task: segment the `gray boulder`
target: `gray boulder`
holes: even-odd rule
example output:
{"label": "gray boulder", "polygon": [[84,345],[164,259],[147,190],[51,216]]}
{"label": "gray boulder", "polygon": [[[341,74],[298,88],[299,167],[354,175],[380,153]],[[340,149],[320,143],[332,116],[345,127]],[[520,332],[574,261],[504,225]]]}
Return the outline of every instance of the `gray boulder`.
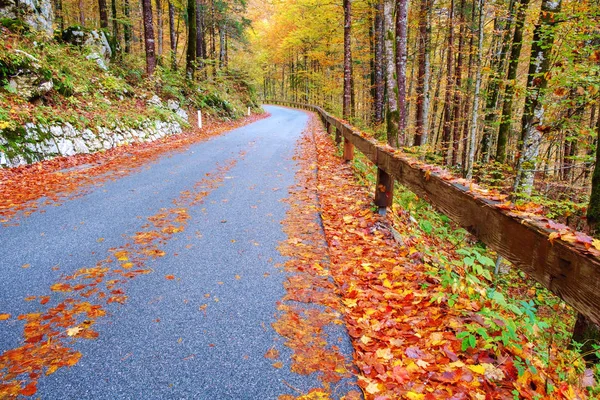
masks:
{"label": "gray boulder", "polygon": [[51,0],[0,0],[0,18],[4,18],[19,19],[23,21],[33,30],[43,32],[50,36],[53,34],[53,16]]}

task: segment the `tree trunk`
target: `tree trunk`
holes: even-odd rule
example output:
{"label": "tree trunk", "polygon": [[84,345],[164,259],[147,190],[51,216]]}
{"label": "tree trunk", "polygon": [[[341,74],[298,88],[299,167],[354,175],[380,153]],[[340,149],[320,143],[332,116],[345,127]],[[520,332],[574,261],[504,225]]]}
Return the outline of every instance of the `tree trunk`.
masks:
{"label": "tree trunk", "polygon": [[384,98],[385,93],[384,78],[384,34],[383,11],[383,0],[377,0],[375,7],[374,30],[374,124],[380,124],[383,122]]}
{"label": "tree trunk", "polygon": [[118,50],[120,52],[119,34],[118,29],[118,24],[117,7],[116,0],[111,0],[111,10],[112,32],[112,38],[110,38],[111,45],[114,50],[112,56],[115,57]]}
{"label": "tree trunk", "polygon": [[161,0],[156,0],[157,16],[157,32],[158,36],[157,45],[158,45],[157,49],[157,53],[159,57],[163,55],[163,39],[164,31],[163,16],[163,12]]}
{"label": "tree trunk", "polygon": [[79,14],[79,22],[81,26],[85,26],[84,4],[83,1],[83,0],[79,0],[78,2]]}
{"label": "tree trunk", "polygon": [[520,155],[518,159],[516,177],[514,187],[514,192],[530,195],[533,187],[533,180],[542,137],[544,110],[543,98],[547,83],[547,73],[550,68],[550,58],[554,41],[553,25],[556,23],[554,17],[556,12],[560,12],[561,0],[542,0],[540,19],[534,30],[527,84],[527,95],[522,120]]}
{"label": "tree trunk", "polygon": [[466,179],[472,179],[473,175],[473,168],[475,157],[475,151],[477,140],[477,129],[478,111],[480,99],[480,95],[482,68],[483,46],[484,36],[485,6],[485,0],[479,0],[479,36],[477,57],[476,66],[476,75],[474,101],[471,118],[471,127],[469,137],[470,146],[467,160],[466,173]]}
{"label": "tree trunk", "polygon": [[399,129],[399,116],[398,111],[397,88],[394,52],[394,0],[384,0],[384,44],[385,54],[386,76],[386,87],[388,100],[387,105],[386,120],[387,140],[390,145],[394,147],[398,146],[397,136]]}
{"label": "tree trunk", "polygon": [[[600,231],[600,141],[598,141],[596,145],[596,161],[592,178],[592,184],[590,200],[587,212],[587,222],[592,235],[597,236]],[[598,119],[596,125],[596,130],[600,138],[600,113],[598,113]]]}
{"label": "tree trunk", "polygon": [[142,0],[143,21],[144,27],[144,39],[146,59],[146,70],[149,75],[153,74],[156,66],[155,39],[154,35],[153,20],[152,5],[151,0]]}
{"label": "tree trunk", "polygon": [[451,161],[451,165],[457,165],[457,161],[459,160],[459,146],[462,140],[460,127],[461,115],[461,106],[463,98],[462,93],[462,70],[463,60],[464,42],[466,26],[464,13],[465,11],[465,0],[460,0],[459,10],[460,14],[458,20],[460,31],[454,82],[453,117],[452,152]]}
{"label": "tree trunk", "polygon": [[485,163],[489,162],[492,151],[493,136],[495,129],[495,122],[497,118],[496,114],[500,90],[501,77],[504,76],[506,56],[508,52],[510,43],[509,39],[511,34],[515,11],[514,0],[511,0],[508,13],[508,21],[502,25],[503,37],[499,47],[499,51],[494,54],[491,64],[492,73],[489,79],[489,83],[487,91],[486,111],[486,115],[484,123],[484,135],[482,141],[482,159]]}
{"label": "tree trunk", "polygon": [[452,96],[454,88],[453,62],[454,58],[453,48],[454,46],[454,37],[453,33],[454,28],[453,24],[454,8],[454,0],[451,0],[448,19],[447,64],[447,79],[443,113],[444,113],[443,129],[442,134],[442,156],[444,157],[446,165],[450,165],[451,161],[451,151],[452,127]]}
{"label": "tree trunk", "polygon": [[219,67],[222,68],[225,66],[225,29],[223,25],[219,26]]}
{"label": "tree trunk", "polygon": [[196,24],[196,0],[187,0],[188,33],[187,47],[186,58],[186,73],[189,79],[193,78],[194,74],[196,59],[196,33],[197,29]]}
{"label": "tree trunk", "polygon": [[351,117],[352,96],[352,63],[351,40],[351,0],[343,0],[344,16],[344,78],[343,105],[343,118],[347,120]]}
{"label": "tree trunk", "polygon": [[123,7],[123,12],[125,19],[123,26],[124,37],[125,47],[125,52],[129,54],[131,52],[132,32],[130,14],[130,5],[129,0],[124,0]]}
{"label": "tree trunk", "polygon": [[408,0],[397,0],[396,7],[397,7],[396,26],[396,68],[398,99],[398,104],[399,122],[397,136],[398,146],[404,146],[406,141],[407,111],[406,97],[407,93],[406,87],[407,59],[407,43],[408,21]]}
{"label": "tree trunk", "polygon": [[520,0],[517,6],[515,27],[508,65],[508,70],[506,80],[506,84],[503,99],[502,113],[500,119],[496,156],[498,162],[503,163],[506,161],[506,157],[507,145],[511,129],[512,121],[512,109],[517,75],[518,65],[522,47],[524,23],[528,6],[530,0]]}
{"label": "tree trunk", "polygon": [[173,4],[170,0],[168,4],[169,22],[170,45],[171,57],[171,67],[173,71],[177,70],[177,54],[176,43],[175,20],[175,12]]}
{"label": "tree trunk", "polygon": [[417,98],[416,111],[416,120],[414,145],[419,146],[427,143],[428,131],[429,103],[430,105],[429,92],[430,64],[429,46],[430,48],[430,29],[429,18],[431,5],[430,0],[422,0],[419,16],[419,30],[418,43],[419,47],[418,54]]}
{"label": "tree trunk", "polygon": [[61,31],[64,30],[64,19],[62,7],[62,0],[55,0],[54,3],[54,14],[55,20],[58,26]]}
{"label": "tree trunk", "polygon": [[198,62],[198,69],[203,69],[203,64],[201,60],[204,58],[205,49],[204,51],[204,22],[203,13],[204,15],[203,5],[201,0],[196,0],[195,21],[196,19],[195,40],[195,49],[196,59]]}
{"label": "tree trunk", "polygon": [[100,26],[103,30],[104,29],[108,28],[109,24],[108,17],[107,4],[106,0],[98,0],[99,11],[100,19]]}

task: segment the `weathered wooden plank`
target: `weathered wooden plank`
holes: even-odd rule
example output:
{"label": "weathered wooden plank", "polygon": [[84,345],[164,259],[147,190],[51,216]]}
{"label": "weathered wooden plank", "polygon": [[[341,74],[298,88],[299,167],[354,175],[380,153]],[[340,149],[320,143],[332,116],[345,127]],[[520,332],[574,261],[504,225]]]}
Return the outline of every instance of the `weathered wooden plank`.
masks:
{"label": "weathered wooden plank", "polygon": [[371,161],[371,162],[376,163],[377,159],[377,148],[375,143],[368,139],[363,137],[356,133],[352,131],[353,130],[345,125],[342,131],[342,135],[349,141]]}
{"label": "weathered wooden plank", "polygon": [[468,188],[448,182],[434,173],[429,174],[421,168],[411,166],[410,161],[381,149],[377,165],[393,175],[404,185],[418,195],[425,198],[436,208],[469,231],[497,252],[576,309],[596,323],[600,323],[600,262],[598,258],[582,252],[569,243],[558,240],[552,244],[548,237],[551,231],[545,228],[541,222],[528,220],[510,215],[506,212],[495,207],[495,202],[479,198],[468,192]]}
{"label": "weathered wooden plank", "polygon": [[344,142],[343,157],[345,161],[349,161],[353,160],[354,156],[354,148],[355,146],[346,138],[344,138]]}
{"label": "weathered wooden plank", "polygon": [[376,183],[374,200],[375,204],[380,208],[386,208],[391,207],[393,203],[393,199],[394,179],[392,176],[382,169],[378,167],[377,172],[377,183]]}

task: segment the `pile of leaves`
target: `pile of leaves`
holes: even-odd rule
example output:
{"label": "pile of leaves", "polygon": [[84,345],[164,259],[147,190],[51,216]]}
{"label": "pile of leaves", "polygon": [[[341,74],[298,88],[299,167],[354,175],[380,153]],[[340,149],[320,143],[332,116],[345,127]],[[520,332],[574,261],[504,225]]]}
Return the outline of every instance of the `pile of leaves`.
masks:
{"label": "pile of leaves", "polygon": [[[471,248],[462,249],[410,233],[416,228],[428,230],[430,225],[411,223],[409,213],[404,213],[405,220],[399,233],[391,230],[392,221],[373,212],[370,191],[356,182],[352,168],[335,156],[336,149],[324,132],[316,117],[312,117],[311,124],[318,154],[318,194],[321,205],[321,214],[330,257],[330,270],[343,304],[344,318],[355,349],[355,364],[359,367],[358,382],[366,397],[371,399],[506,398],[587,398],[586,386],[594,386],[593,376],[576,354],[553,344],[542,354],[534,342],[550,325],[537,318],[535,305],[527,303],[516,307],[507,298],[509,294],[488,284],[492,279],[490,271],[494,263],[483,251]],[[314,147],[303,145],[305,152],[314,151]],[[402,216],[401,210],[396,209],[396,215]]]}

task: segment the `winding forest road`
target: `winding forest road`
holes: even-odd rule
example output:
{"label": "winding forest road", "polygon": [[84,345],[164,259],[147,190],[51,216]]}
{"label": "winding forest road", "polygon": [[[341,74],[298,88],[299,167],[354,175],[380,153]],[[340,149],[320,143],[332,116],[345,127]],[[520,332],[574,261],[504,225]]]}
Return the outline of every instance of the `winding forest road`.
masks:
{"label": "winding forest road", "polygon": [[[49,399],[274,399],[283,394],[298,395],[321,385],[315,374],[303,375],[290,371],[292,352],[272,327],[277,315],[276,304],[282,301],[287,273],[275,265],[284,261],[277,249],[279,241],[287,239],[281,228],[288,205],[282,201],[293,184],[297,165],[292,158],[296,144],[309,119],[306,113],[267,105],[271,117],[192,146],[184,152],[167,155],[128,176],[111,181],[57,207],[50,205],[19,221],[19,226],[0,226],[0,312],[12,316],[0,324],[0,368],[0,385],[12,378],[6,371],[20,363],[36,363],[31,360],[17,360],[18,353],[50,358],[64,350],[66,361],[55,365],[46,359],[35,377],[38,397]],[[351,346],[343,324],[327,331],[328,336],[351,361]],[[353,385],[349,378],[339,382],[341,393]],[[52,331],[62,339],[53,341],[43,334]],[[105,302],[101,309],[93,307],[98,297]],[[31,331],[23,333],[27,321]]]}

